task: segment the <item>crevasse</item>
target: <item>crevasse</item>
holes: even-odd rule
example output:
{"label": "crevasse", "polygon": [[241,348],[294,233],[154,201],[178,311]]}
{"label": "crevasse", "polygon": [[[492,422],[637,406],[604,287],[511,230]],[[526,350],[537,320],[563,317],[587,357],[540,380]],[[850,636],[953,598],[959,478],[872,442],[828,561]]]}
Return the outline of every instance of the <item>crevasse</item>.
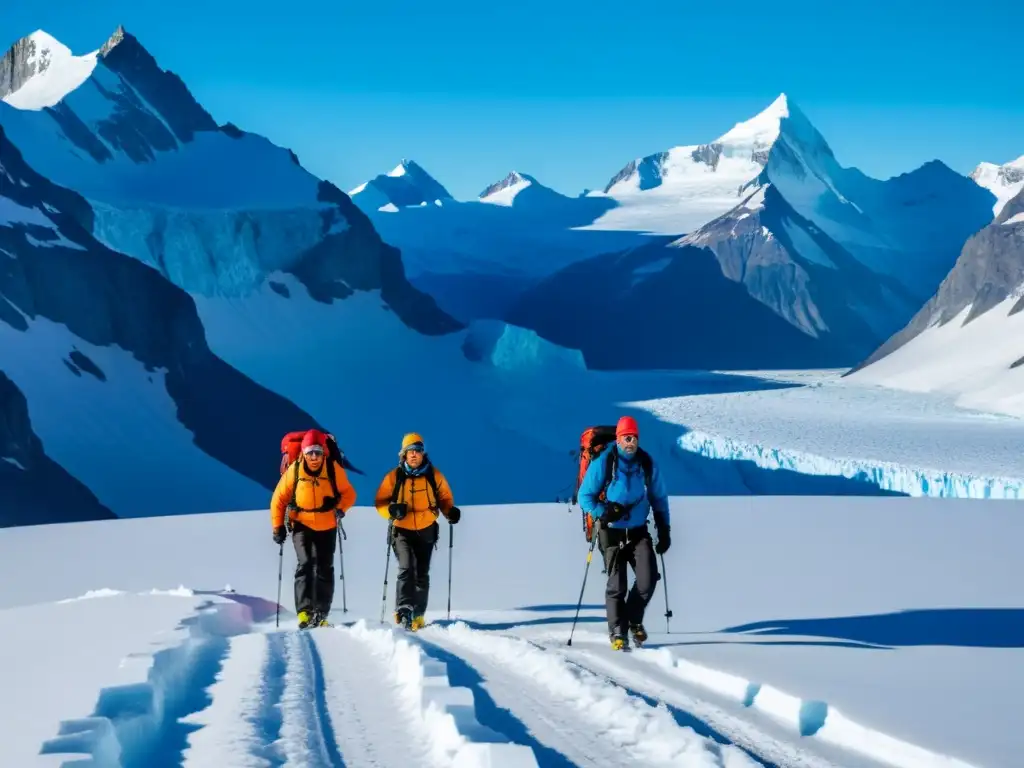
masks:
{"label": "crevasse", "polygon": [[704,457],[714,459],[752,462],[762,469],[785,470],[811,475],[839,476],[875,485],[884,490],[920,497],[999,499],[1024,499],[1024,479],[981,476],[931,468],[913,467],[873,459],[826,457],[795,450],[738,441],[731,438],[693,430],[683,435],[678,441],[681,448]]}

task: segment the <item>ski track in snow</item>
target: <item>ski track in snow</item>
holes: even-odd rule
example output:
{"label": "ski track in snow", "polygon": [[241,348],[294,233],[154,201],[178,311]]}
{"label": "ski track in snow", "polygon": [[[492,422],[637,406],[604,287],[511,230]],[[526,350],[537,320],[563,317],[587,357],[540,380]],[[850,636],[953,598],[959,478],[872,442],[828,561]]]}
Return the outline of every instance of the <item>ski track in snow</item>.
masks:
{"label": "ski track in snow", "polygon": [[425,768],[433,763],[396,716],[404,708],[397,689],[390,684],[386,660],[374,652],[371,638],[362,641],[345,628],[309,631],[257,632],[234,637],[215,684],[209,690],[211,705],[185,720],[201,727],[189,736],[189,746],[183,756],[182,766],[235,765],[256,768],[336,768],[340,766],[399,766]]}
{"label": "ski track in snow", "polygon": [[[692,715],[697,732],[720,741],[726,739],[752,755],[764,765],[780,768],[838,768],[838,764],[790,743],[784,736],[777,736],[746,716],[733,715],[723,707],[707,699],[707,693],[661,670],[649,657],[650,651],[636,650],[627,654],[617,653],[613,659],[593,649],[586,635],[575,636],[574,647],[565,646],[564,639],[555,640],[520,638],[546,653],[558,655],[569,663],[623,688],[635,695],[655,699],[674,709],[678,718]],[[590,646],[580,649],[579,645]]]}
{"label": "ski track in snow", "polygon": [[654,706],[625,688],[522,639],[511,636],[482,632],[457,624],[447,628],[428,627],[416,634],[418,638],[437,646],[475,668],[485,680],[488,691],[498,706],[513,711],[523,724],[544,745],[560,753],[565,761],[590,766],[654,765],[729,768],[762,765],[737,747],[701,737],[689,727],[680,725],[663,703]]}

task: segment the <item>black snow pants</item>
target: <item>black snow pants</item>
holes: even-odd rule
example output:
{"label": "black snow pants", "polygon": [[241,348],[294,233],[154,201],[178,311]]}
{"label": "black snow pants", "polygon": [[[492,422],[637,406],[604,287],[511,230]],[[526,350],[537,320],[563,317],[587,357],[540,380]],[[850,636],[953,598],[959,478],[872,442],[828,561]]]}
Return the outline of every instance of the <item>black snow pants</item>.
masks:
{"label": "black snow pants", "polygon": [[296,612],[311,612],[316,611],[326,615],[330,611],[334,593],[334,558],[337,541],[337,528],[320,531],[314,530],[296,522],[292,534],[292,538],[297,557],[294,588]]}
{"label": "black snow pants", "polygon": [[395,527],[394,532],[393,548],[398,561],[395,610],[397,614],[407,610],[413,617],[424,615],[427,607],[430,582],[429,572],[432,554],[439,536],[439,524],[435,522],[425,529],[413,530]]}
{"label": "black snow pants", "polygon": [[[606,591],[606,606],[608,626],[610,635],[627,636],[628,627],[642,624],[646,608],[652,598],[660,576],[650,533],[646,525],[630,529],[600,528],[598,544],[603,556],[608,575]],[[628,565],[632,567],[636,578],[627,595]]]}

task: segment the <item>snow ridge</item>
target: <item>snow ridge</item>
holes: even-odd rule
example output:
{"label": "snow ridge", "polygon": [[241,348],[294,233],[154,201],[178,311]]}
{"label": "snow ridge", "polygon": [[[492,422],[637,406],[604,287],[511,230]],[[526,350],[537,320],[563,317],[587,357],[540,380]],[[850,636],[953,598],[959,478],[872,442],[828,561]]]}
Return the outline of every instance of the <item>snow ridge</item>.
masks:
{"label": "snow ridge", "polygon": [[1017,195],[1024,187],[1024,155],[1016,159],[1002,165],[985,162],[980,163],[972,172],[970,176],[976,183],[994,194],[996,198],[993,208],[993,217],[998,216],[1007,203]]}
{"label": "snow ridge", "polygon": [[979,476],[935,469],[910,467],[871,459],[824,457],[800,451],[739,441],[728,437],[692,430],[683,435],[678,442],[681,448],[708,458],[736,461],[750,461],[762,469],[786,470],[812,475],[840,476],[876,485],[882,489],[918,497],[925,496],[948,498],[1024,499],[1024,479]]}

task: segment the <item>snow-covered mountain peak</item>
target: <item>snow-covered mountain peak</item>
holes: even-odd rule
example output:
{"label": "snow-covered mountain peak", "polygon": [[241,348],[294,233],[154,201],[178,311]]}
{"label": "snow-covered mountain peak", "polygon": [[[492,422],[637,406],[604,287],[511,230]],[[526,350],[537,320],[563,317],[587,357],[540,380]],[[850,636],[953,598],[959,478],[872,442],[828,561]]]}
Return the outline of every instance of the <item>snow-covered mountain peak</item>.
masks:
{"label": "snow-covered mountain peak", "polygon": [[969,176],[972,180],[995,195],[997,199],[993,207],[993,215],[997,217],[1008,201],[1024,188],[1024,154],[1017,159],[1002,165],[986,162],[981,162]]}
{"label": "snow-covered mountain peak", "polygon": [[362,211],[368,214],[379,211],[394,212],[401,208],[429,205],[441,205],[452,197],[448,190],[418,164],[413,160],[403,159],[398,165],[386,174],[381,174],[351,190],[348,194]]}
{"label": "snow-covered mountain peak", "polygon": [[801,161],[813,165],[835,161],[831,151],[824,139],[807,118],[783,92],[770,105],[754,116],[738,123],[714,140],[705,144],[676,146],[666,151],[633,160],[620,170],[605,187],[604,193],[617,197],[652,190],[683,197],[697,196],[706,198],[709,192],[734,198],[766,168],[773,149],[782,137],[787,147],[779,151],[783,165]]}
{"label": "snow-covered mountain peak", "polygon": [[44,30],[37,30],[14,44],[0,61],[0,98],[12,106],[26,110],[39,110],[56,105],[69,93],[79,87],[92,74],[97,62],[97,51],[80,56],[75,56],[69,48]]}
{"label": "snow-covered mountain peak", "polygon": [[499,181],[492,184],[483,190],[479,196],[481,200],[487,198],[497,193],[515,187],[523,187],[535,181],[532,177],[513,170],[505,177]]}
{"label": "snow-covered mountain peak", "polygon": [[764,110],[748,120],[736,123],[731,129],[717,139],[712,143],[730,148],[734,153],[744,149],[748,154],[753,153],[756,160],[758,151],[767,149],[775,142],[780,133],[782,121],[790,117],[790,109],[786,94],[782,94]]}

